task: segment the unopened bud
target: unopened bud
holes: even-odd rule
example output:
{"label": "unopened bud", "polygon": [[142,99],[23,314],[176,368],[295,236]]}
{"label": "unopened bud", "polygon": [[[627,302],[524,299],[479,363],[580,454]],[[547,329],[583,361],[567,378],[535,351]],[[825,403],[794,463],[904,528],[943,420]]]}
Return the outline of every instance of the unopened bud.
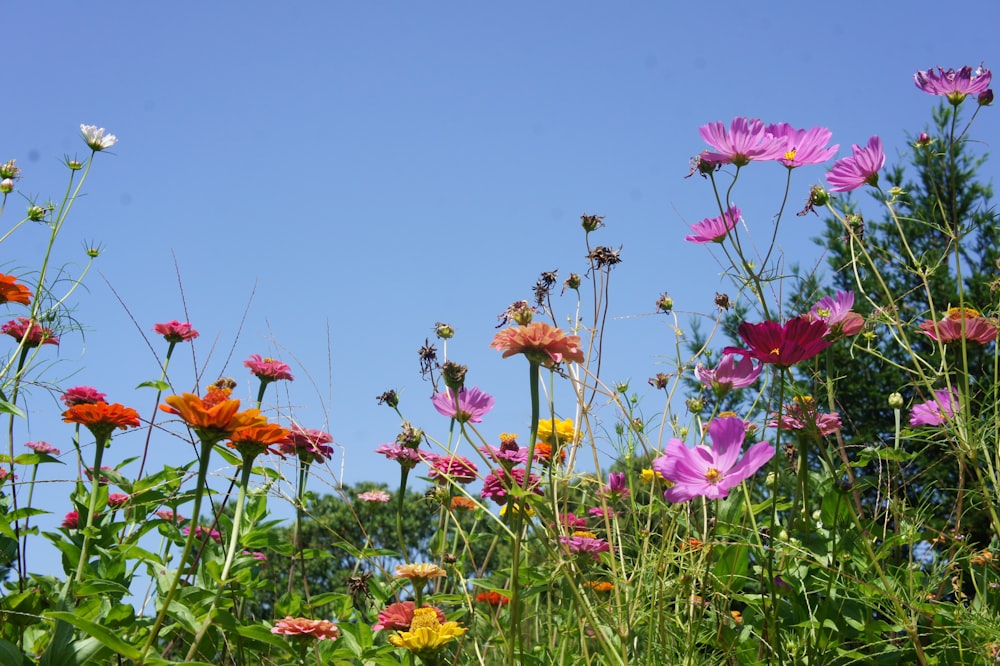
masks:
{"label": "unopened bud", "polygon": [[81,169],[83,165],[80,161],[73,159],[67,159],[66,163],[69,169],[73,171],[77,171]]}
{"label": "unopened bud", "polygon": [[916,143],[916,146],[920,147],[924,147],[929,146],[932,140],[929,134],[925,132],[921,132],[918,136]]}
{"label": "unopened bud", "polygon": [[628,382],[620,382],[615,385],[615,389],[619,394],[624,394],[628,391],[629,387]]}
{"label": "unopened bud", "polygon": [[463,387],[468,369],[469,367],[449,361],[443,364],[442,369],[442,373],[446,386],[456,392]]}
{"label": "unopened bud", "polygon": [[892,392],[888,398],[888,402],[889,406],[893,409],[898,409],[902,408],[904,404],[904,400],[901,394],[897,392]]}
{"label": "unopened bud", "polygon": [[455,332],[453,327],[447,323],[437,322],[435,324],[435,333],[438,338],[443,339],[449,339],[454,337]]}
{"label": "unopened bud", "polygon": [[533,318],[534,310],[526,301],[521,301],[519,305],[511,309],[511,318],[518,324],[522,326],[526,326],[530,324]]}
{"label": "unopened bud", "polygon": [[4,163],[0,164],[0,178],[5,179],[15,179],[19,177],[21,170],[16,165],[16,160],[11,159]]}
{"label": "unopened bud", "polygon": [[604,226],[604,221],[603,223],[604,216],[583,214],[585,215],[581,215],[581,225],[588,234]]}
{"label": "unopened bud", "polygon": [[991,88],[979,94],[977,99],[979,106],[988,106],[992,104],[994,99],[994,94]]}
{"label": "unopened bud", "polygon": [[691,398],[686,401],[686,405],[689,412],[693,413],[697,413],[701,412],[704,407],[704,403],[701,399],[697,398]]}
{"label": "unopened bud", "polygon": [[565,288],[576,290],[580,287],[581,283],[581,279],[580,275],[575,273],[571,273],[566,280],[564,284]]}
{"label": "unopened bud", "polygon": [[665,313],[670,313],[672,309],[673,305],[673,300],[667,293],[663,293],[656,302],[656,306],[658,311]]}
{"label": "unopened bud", "polygon": [[0,193],[7,194],[13,191],[15,184],[13,178],[5,178],[0,181]]}
{"label": "unopened bud", "polygon": [[41,221],[44,219],[46,211],[42,206],[33,205],[28,207],[27,212],[27,216],[29,220],[34,221]]}

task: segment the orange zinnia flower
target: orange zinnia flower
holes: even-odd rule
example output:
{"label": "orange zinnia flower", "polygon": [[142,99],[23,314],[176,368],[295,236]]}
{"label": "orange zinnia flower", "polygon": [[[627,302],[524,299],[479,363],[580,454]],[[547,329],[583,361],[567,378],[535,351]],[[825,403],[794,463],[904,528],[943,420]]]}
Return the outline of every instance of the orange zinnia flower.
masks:
{"label": "orange zinnia flower", "polygon": [[17,277],[0,274],[0,304],[10,302],[14,302],[29,305],[32,294],[30,290],[23,285],[16,283]]}
{"label": "orange zinnia flower", "polygon": [[235,431],[249,426],[264,425],[267,419],[255,408],[239,412],[240,401],[232,399],[210,400],[214,395],[206,396],[205,400],[195,394],[185,393],[165,398],[167,405],[160,405],[160,410],[180,416],[196,433],[204,441],[217,442],[232,435]]}
{"label": "orange zinnia flower", "polygon": [[239,451],[245,459],[251,460],[258,455],[265,453],[278,453],[269,446],[282,442],[289,434],[287,430],[276,424],[266,423],[258,425],[251,425],[235,431],[231,436],[227,446]]}
{"label": "orange zinnia flower", "polygon": [[511,327],[497,333],[490,347],[503,351],[504,358],[520,353],[524,354],[532,362],[549,367],[564,361],[583,363],[584,354],[580,347],[580,337],[575,335],[567,335],[560,329],[542,322],[534,322],[526,326]]}
{"label": "orange zinnia flower", "polygon": [[107,439],[115,428],[126,429],[130,427],[138,427],[140,423],[138,412],[133,409],[117,403],[109,404],[102,401],[94,403],[73,405],[63,413],[63,421],[69,423],[76,423],[87,427],[98,441],[103,441]]}
{"label": "orange zinnia flower", "polygon": [[474,510],[478,507],[475,501],[463,496],[455,496],[451,498],[450,505],[451,512],[459,509],[470,510]]}

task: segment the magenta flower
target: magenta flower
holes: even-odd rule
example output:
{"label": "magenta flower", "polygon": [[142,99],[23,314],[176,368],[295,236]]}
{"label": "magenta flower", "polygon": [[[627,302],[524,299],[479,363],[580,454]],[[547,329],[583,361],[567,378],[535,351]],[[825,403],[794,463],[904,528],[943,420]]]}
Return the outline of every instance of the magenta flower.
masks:
{"label": "magenta flower", "polygon": [[292,381],[293,377],[290,371],[290,366],[283,362],[267,357],[262,357],[258,354],[253,354],[244,362],[244,366],[250,369],[252,373],[263,382],[271,382],[279,380],[285,380]]}
{"label": "magenta flower", "polygon": [[79,526],[79,512],[75,510],[67,513],[64,518],[60,527],[71,530],[76,530]]}
{"label": "magenta flower", "polygon": [[44,344],[59,345],[59,337],[55,336],[52,330],[24,317],[19,317],[15,320],[11,320],[0,327],[0,333],[12,336],[19,344],[24,340],[24,346],[30,348]]}
{"label": "magenta flower", "polygon": [[357,499],[370,503],[388,503],[391,499],[390,494],[380,489],[376,489],[367,491],[357,494]]}
{"label": "magenta flower", "polygon": [[[814,432],[824,436],[832,434],[841,429],[842,425],[839,415],[835,413],[820,413],[817,405],[811,396],[796,397],[792,403],[784,405],[780,419],[781,428],[785,430],[792,430]],[[773,415],[767,427],[778,427],[777,413]]]}
{"label": "magenta flower", "polygon": [[574,555],[590,555],[595,559],[599,559],[599,553],[606,552],[610,552],[611,548],[609,543],[606,540],[598,538],[594,534],[589,532],[578,531],[569,536],[562,536],[558,539],[567,552]]}
{"label": "magenta flower", "polygon": [[784,326],[772,321],[766,321],[759,324],[741,323],[738,329],[739,334],[749,347],[749,351],[733,347],[725,348],[724,353],[749,355],[764,363],[787,367],[813,357],[830,346],[831,342],[825,339],[827,327],[823,321],[810,322],[800,316],[786,322]]}
{"label": "magenta flower", "polygon": [[620,515],[620,513],[612,509],[599,506],[588,509],[588,514],[601,520],[612,519]]}
{"label": "magenta flower", "polygon": [[837,291],[836,296],[826,296],[822,298],[815,304],[806,317],[810,321],[820,320],[826,324],[829,338],[833,339],[842,336],[853,336],[860,332],[864,325],[864,318],[859,314],[851,311],[854,303],[854,292]]}
{"label": "magenta flower", "polygon": [[482,421],[482,417],[490,411],[494,405],[495,401],[493,397],[476,387],[469,389],[463,387],[458,390],[458,397],[456,402],[455,395],[450,388],[443,392],[435,394],[431,399],[435,408],[440,414],[453,418],[461,423],[471,422],[478,423]]}
{"label": "magenta flower", "polygon": [[787,142],[784,155],[778,160],[790,169],[805,165],[820,164],[834,156],[839,148],[839,143],[827,148],[832,135],[829,129],[817,126],[808,130],[802,129],[796,129],[787,123],[771,124],[766,128],[767,132],[778,138],[785,138]]}
{"label": "magenta flower", "polygon": [[[222,536],[220,532],[214,529],[207,528],[199,525],[195,527],[195,537],[198,539],[206,540],[210,538],[217,543],[222,543]],[[181,529],[184,535],[188,535],[190,532],[190,527],[185,527]]]}
{"label": "magenta flower", "polygon": [[[496,468],[484,480],[484,484],[481,493],[481,498],[494,500],[498,504],[505,504],[509,490],[514,486],[524,487],[525,471],[522,467],[511,470],[509,474],[503,468]],[[539,484],[539,476],[530,473],[528,490],[539,495],[543,494]]]}
{"label": "magenta flower", "polygon": [[884,166],[885,158],[880,137],[872,136],[868,141],[867,146],[862,148],[857,145],[852,145],[852,156],[837,160],[826,175],[826,179],[831,186],[831,191],[838,192],[845,192],[854,190],[866,184],[876,186],[878,182],[878,171]]}
{"label": "magenta flower", "polygon": [[738,222],[741,216],[741,210],[733,205],[723,214],[714,218],[706,218],[691,226],[692,234],[685,237],[686,241],[697,243],[707,243],[712,242],[721,243]]}
{"label": "magenta flower", "polygon": [[564,513],[559,515],[558,519],[560,524],[570,529],[585,528],[587,523],[586,518],[578,517],[572,513]]}
{"label": "magenta flower", "polygon": [[947,97],[951,104],[958,106],[968,95],[978,95],[987,91],[991,82],[991,71],[981,66],[973,73],[971,66],[965,66],[957,71],[953,69],[945,70],[939,66],[936,74],[933,69],[915,72],[914,79],[916,86],[921,90],[929,94]]}
{"label": "magenta flower", "polygon": [[614,501],[620,499],[627,499],[631,495],[627,482],[626,473],[610,473],[608,483],[599,490],[599,496],[610,501]]}
{"label": "magenta flower", "polygon": [[422,456],[419,450],[402,445],[397,442],[383,444],[374,451],[377,453],[386,456],[389,460],[393,460],[399,463],[404,468],[410,469],[416,466],[416,464],[422,460]]}
{"label": "magenta flower", "polygon": [[37,442],[27,442],[24,446],[38,453],[54,456],[60,456],[60,450],[43,441]]}
{"label": "magenta flower", "polygon": [[325,463],[326,459],[332,457],[334,451],[331,445],[333,439],[330,434],[321,430],[305,428],[296,425],[292,425],[284,441],[278,443],[279,450],[282,455],[294,455],[307,462]]}
{"label": "magenta flower", "polygon": [[155,324],[153,331],[163,336],[168,343],[176,343],[193,340],[199,336],[198,331],[194,330],[189,322],[181,322],[173,320],[168,322]]}
{"label": "magenta flower", "polygon": [[751,356],[743,354],[739,363],[735,361],[736,355],[729,353],[724,353],[716,369],[709,369],[700,364],[695,367],[694,373],[697,379],[721,398],[734,388],[744,388],[752,385],[762,372],[763,365],[759,364],[755,366]]}
{"label": "magenta flower", "polygon": [[94,387],[86,386],[78,386],[67,389],[61,397],[61,399],[67,407],[84,404],[94,404],[106,401],[106,394],[98,391]]}
{"label": "magenta flower", "polygon": [[777,137],[766,131],[762,120],[738,117],[731,122],[728,133],[721,121],[711,122],[699,128],[699,133],[704,140],[718,152],[706,152],[701,155],[702,161],[714,164],[731,163],[738,167],[746,166],[751,160],[775,160],[783,156],[786,150],[787,138]]}
{"label": "magenta flower", "polygon": [[427,461],[430,466],[429,478],[441,484],[446,484],[452,481],[459,484],[466,484],[476,480],[478,472],[477,467],[470,459],[460,456],[451,454],[452,455],[437,455]]}
{"label": "magenta flower", "polygon": [[714,418],[708,426],[713,446],[698,445],[692,448],[685,445],[683,441],[674,438],[669,441],[663,455],[652,462],[652,468],[673,484],[664,493],[664,498],[673,503],[685,502],[697,496],[713,499],[725,498],[730,490],[751,476],[774,456],[774,448],[768,441],[762,441],[754,444],[740,457],[747,427],[745,422],[738,417]]}
{"label": "magenta flower", "polygon": [[953,389],[943,389],[934,392],[934,399],[914,406],[911,411],[909,422],[911,426],[927,425],[938,426],[953,418],[955,414],[961,407],[957,392]]}

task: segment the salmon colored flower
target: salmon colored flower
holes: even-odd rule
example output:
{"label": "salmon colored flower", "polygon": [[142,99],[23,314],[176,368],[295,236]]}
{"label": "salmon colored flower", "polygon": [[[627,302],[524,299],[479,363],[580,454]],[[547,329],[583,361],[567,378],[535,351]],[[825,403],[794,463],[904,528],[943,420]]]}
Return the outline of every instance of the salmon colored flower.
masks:
{"label": "salmon colored flower", "polygon": [[293,377],[290,371],[290,365],[272,358],[262,357],[258,354],[253,354],[244,362],[244,366],[250,369],[252,373],[263,382],[271,382],[279,380],[285,380],[292,381]]}
{"label": "salmon colored flower", "polygon": [[63,413],[63,421],[69,423],[77,423],[89,429],[98,442],[103,442],[109,437],[114,429],[118,428],[124,430],[131,427],[138,427],[140,423],[139,415],[136,410],[117,403],[109,404],[104,401],[90,404],[77,404],[72,406]]}
{"label": "salmon colored flower", "polygon": [[166,397],[166,405],[160,405],[160,410],[180,416],[196,433],[203,441],[207,440],[214,443],[231,436],[237,430],[253,425],[264,425],[267,419],[256,409],[239,411],[240,401],[224,397],[225,390],[209,391],[204,399],[194,394],[188,393]]}
{"label": "salmon colored flower", "polygon": [[586,581],[586,585],[591,588],[596,592],[601,592],[601,593],[613,591],[614,587],[613,583],[606,581]]}
{"label": "salmon colored flower", "polygon": [[580,337],[575,335],[567,335],[560,329],[543,322],[534,322],[525,326],[513,326],[498,332],[490,346],[503,352],[503,358],[522,353],[532,362],[549,368],[562,361],[584,363],[584,354],[580,347]]}
{"label": "salmon colored flower", "polygon": [[267,423],[257,425],[252,425],[236,430],[231,436],[227,446],[240,452],[245,460],[252,460],[258,455],[268,453],[279,453],[270,447],[285,441],[290,432],[277,424]]}
{"label": "salmon colored flower", "polygon": [[0,274],[0,304],[12,302],[26,305],[30,304],[30,300],[32,295],[31,291],[24,285],[17,283],[17,278],[14,276]]}
{"label": "salmon colored flower", "polygon": [[271,633],[299,638],[311,638],[317,640],[336,640],[342,635],[336,624],[326,620],[316,620],[305,618],[294,618],[287,615],[284,619],[278,620],[271,629]]}
{"label": "salmon colored flower", "polygon": [[813,357],[830,346],[831,342],[825,339],[828,330],[825,322],[821,321],[810,322],[800,316],[787,321],[784,326],[772,321],[755,324],[744,322],[739,325],[738,332],[746,344],[750,347],[750,351],[731,347],[723,351],[728,354],[748,354],[762,362],[776,365],[786,368]]}
{"label": "salmon colored flower", "polygon": [[997,320],[982,317],[978,311],[970,308],[950,308],[943,319],[937,322],[930,320],[922,322],[919,326],[922,332],[932,339],[946,344],[961,341],[964,337],[966,341],[981,344],[985,344],[997,339]]}
{"label": "salmon colored flower", "polygon": [[163,336],[168,343],[176,343],[193,340],[199,336],[198,331],[192,328],[191,324],[187,322],[180,322],[176,320],[172,320],[168,322],[155,324],[153,331]]}
{"label": "salmon colored flower", "polygon": [[411,563],[411,564],[396,565],[395,578],[407,578],[414,582],[415,586],[422,585],[429,580],[440,577],[447,577],[447,572],[437,565],[429,563]]}
{"label": "salmon colored flower", "polygon": [[[409,629],[413,620],[415,605],[414,601],[405,601],[392,603],[379,613],[377,623],[372,627],[372,631],[391,630],[405,631]],[[434,611],[440,623],[444,624],[447,620],[443,612],[436,608],[425,605],[424,607]]]}
{"label": "salmon colored flower", "polygon": [[59,337],[55,336],[52,330],[25,317],[19,317],[15,320],[11,320],[0,327],[0,333],[12,336],[19,344],[23,342],[25,347],[36,347],[43,344],[59,345]]}
{"label": "salmon colored flower", "polygon": [[106,401],[106,394],[98,391],[94,387],[86,386],[78,386],[67,389],[60,398],[68,408],[80,404],[90,404]]}

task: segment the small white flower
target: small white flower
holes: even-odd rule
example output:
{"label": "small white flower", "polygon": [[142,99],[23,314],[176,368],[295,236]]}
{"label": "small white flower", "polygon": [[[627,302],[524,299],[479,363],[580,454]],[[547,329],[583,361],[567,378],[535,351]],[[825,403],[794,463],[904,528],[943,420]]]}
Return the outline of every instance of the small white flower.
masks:
{"label": "small white flower", "polygon": [[99,128],[93,125],[87,125],[81,124],[80,128],[83,137],[88,146],[95,151],[101,151],[111,147],[117,143],[117,137],[112,134],[106,134],[105,128]]}

